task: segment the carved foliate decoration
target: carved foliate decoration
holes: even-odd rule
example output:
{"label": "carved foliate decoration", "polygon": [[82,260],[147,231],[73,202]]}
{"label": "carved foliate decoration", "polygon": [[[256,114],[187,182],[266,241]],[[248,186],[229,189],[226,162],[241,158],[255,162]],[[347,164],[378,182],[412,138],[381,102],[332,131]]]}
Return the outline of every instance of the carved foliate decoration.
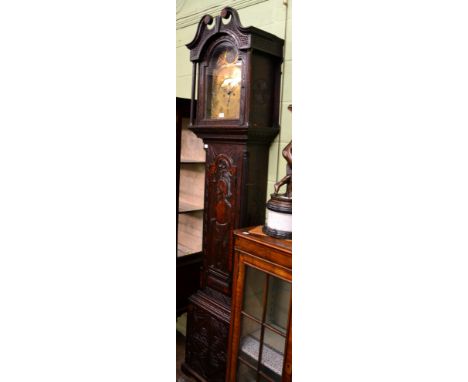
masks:
{"label": "carved foliate decoration", "polygon": [[[191,336],[187,338],[186,349],[186,360],[192,369],[208,381],[213,382],[224,382],[227,357],[227,347],[229,331],[229,320],[225,317],[213,315],[208,313],[205,308],[194,304],[191,306],[190,317],[187,329],[191,332]],[[205,305],[202,299],[199,305]]]}
{"label": "carved foliate decoration", "polygon": [[216,221],[221,224],[223,224],[229,221],[228,213],[232,207],[231,200],[233,196],[232,188],[233,180],[235,181],[236,171],[236,166],[233,165],[231,158],[223,154],[218,154],[209,168],[209,173],[210,181],[215,184],[216,192]]}
{"label": "carved foliate decoration", "polygon": [[212,232],[211,239],[207,246],[208,257],[216,260],[211,264],[223,271],[228,272],[228,256],[231,246],[231,233],[235,206],[236,208],[235,190],[237,179],[237,166],[234,165],[232,158],[225,154],[220,154],[215,156],[208,169],[208,183],[209,193],[214,199],[210,204],[212,208],[209,214],[209,229]]}

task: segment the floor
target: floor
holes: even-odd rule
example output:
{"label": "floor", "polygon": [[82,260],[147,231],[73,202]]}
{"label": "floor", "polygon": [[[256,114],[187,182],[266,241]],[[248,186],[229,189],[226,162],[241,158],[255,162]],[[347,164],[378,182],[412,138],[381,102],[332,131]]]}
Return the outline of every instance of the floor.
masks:
{"label": "floor", "polygon": [[184,359],[185,353],[185,336],[178,331],[176,331],[177,335],[176,340],[176,382],[195,382],[196,380],[190,377],[183,373],[181,369],[181,365]]}

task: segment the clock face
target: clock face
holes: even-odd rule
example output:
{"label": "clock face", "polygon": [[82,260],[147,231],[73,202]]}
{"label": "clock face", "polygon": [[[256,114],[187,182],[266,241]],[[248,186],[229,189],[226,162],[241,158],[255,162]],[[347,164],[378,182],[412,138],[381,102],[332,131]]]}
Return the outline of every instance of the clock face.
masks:
{"label": "clock face", "polygon": [[215,49],[213,56],[207,69],[207,79],[208,84],[207,91],[206,116],[210,119],[239,119],[240,113],[240,102],[242,75],[242,62],[238,57],[238,53],[236,49],[230,45],[224,44]]}

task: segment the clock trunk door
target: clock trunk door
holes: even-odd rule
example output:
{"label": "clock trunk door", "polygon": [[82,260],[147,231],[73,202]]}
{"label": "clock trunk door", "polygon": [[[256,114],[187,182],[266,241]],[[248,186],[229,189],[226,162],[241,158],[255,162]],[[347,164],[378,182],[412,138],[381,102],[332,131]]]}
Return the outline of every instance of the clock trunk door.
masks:
{"label": "clock trunk door", "polygon": [[206,179],[207,195],[205,215],[205,254],[206,280],[207,285],[225,294],[230,292],[230,275],[232,271],[232,230],[237,227],[239,217],[241,184],[239,177],[242,173],[243,163],[243,146],[230,144],[214,143],[208,145],[207,154],[207,175]]}

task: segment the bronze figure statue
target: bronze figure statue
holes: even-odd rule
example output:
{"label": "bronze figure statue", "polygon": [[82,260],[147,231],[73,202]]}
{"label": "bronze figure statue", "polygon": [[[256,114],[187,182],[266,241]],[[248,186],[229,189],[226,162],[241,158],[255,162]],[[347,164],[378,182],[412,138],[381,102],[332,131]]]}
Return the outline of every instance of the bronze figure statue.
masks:
{"label": "bronze figure statue", "polygon": [[292,198],[292,141],[290,141],[288,145],[283,149],[282,154],[285,159],[286,159],[287,163],[286,171],[286,175],[274,185],[275,193],[278,194],[279,188],[286,184],[286,191],[283,196],[288,198]]}
{"label": "bronze figure statue", "polygon": [[[292,139],[287,146],[283,149],[282,154],[287,161],[286,174],[282,179],[275,183],[274,187],[276,195],[281,187],[286,184],[287,186],[285,194],[281,195],[288,198],[292,198]],[[292,105],[288,105],[288,110],[292,111]]]}
{"label": "bronze figure statue", "polygon": [[[271,194],[271,196],[266,205],[266,217],[265,224],[262,229],[263,233],[278,239],[292,239],[292,139],[282,151],[282,155],[286,159],[287,165],[286,170],[286,174],[282,179],[275,183],[274,188],[275,192]],[[283,194],[279,194],[279,189],[284,185],[286,185],[286,192]],[[289,105],[288,109],[292,112],[292,105]]]}

